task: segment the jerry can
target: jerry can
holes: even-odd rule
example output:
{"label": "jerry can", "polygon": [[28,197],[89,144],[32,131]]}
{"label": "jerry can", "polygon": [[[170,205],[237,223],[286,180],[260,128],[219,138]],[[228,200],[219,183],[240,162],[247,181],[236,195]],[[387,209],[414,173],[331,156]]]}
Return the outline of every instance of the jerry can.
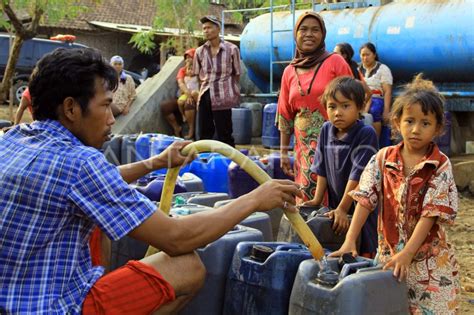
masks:
{"label": "jerry can", "polygon": [[[148,198],[153,201],[160,201],[163,188],[164,181],[165,179],[165,175],[150,175],[139,179],[136,183],[129,185],[133,187]],[[174,189],[174,193],[181,193],[186,192],[186,188],[183,182],[178,178]]]}
{"label": "jerry can", "polygon": [[[280,223],[283,215],[283,210],[280,208],[274,208],[274,209],[264,212],[269,215],[272,235],[273,236],[272,241],[276,240],[279,230]],[[219,201],[214,204],[214,208],[218,208],[234,200],[235,199],[229,199],[227,200]],[[265,234],[264,232],[264,237],[266,241],[266,239]]]}
{"label": "jerry can", "polygon": [[[258,182],[254,180],[251,176],[236,163],[232,161],[229,166],[227,171],[228,175],[228,180],[229,194],[230,198],[237,198],[253,190],[259,186]],[[249,158],[254,162],[261,168],[266,171],[266,166],[256,156]]]}
{"label": "jerry can", "polygon": [[203,287],[199,292],[178,314],[201,315],[218,315],[222,314],[224,303],[225,291],[227,276],[235,248],[240,242],[249,241],[258,242],[262,240],[262,233],[255,229],[238,225],[236,227],[217,240],[203,247],[196,250],[196,251],[207,270],[205,282]]}
{"label": "jerry can", "polygon": [[[336,235],[332,228],[333,220],[323,214],[329,211],[328,207],[300,206],[300,213],[303,218],[321,244],[323,248],[333,251],[338,250],[344,242],[345,238],[345,233],[338,235]],[[293,229],[289,221],[286,216],[282,216],[277,238],[278,241],[303,243],[301,239]],[[360,240],[360,235],[357,242],[357,247],[359,250]],[[350,221],[352,216],[348,215]]]}
{"label": "jerry can", "polygon": [[151,140],[152,138],[157,136],[161,136],[161,134],[153,133],[146,133],[144,134],[140,134],[137,138],[135,144],[136,153],[136,157],[137,161],[145,160],[149,158],[150,158],[151,146]]}
{"label": "jerry can", "polygon": [[287,315],[290,296],[290,289],[293,285],[294,279],[300,263],[305,260],[311,258],[311,254],[304,245],[292,243],[264,242],[241,242],[236,248],[228,276],[225,297],[224,314],[270,314],[275,315],[280,314]]}
{"label": "jerry can", "polygon": [[136,150],[135,143],[139,135],[135,134],[126,134],[128,135],[123,135],[122,139],[121,148],[121,165],[127,164],[131,163],[136,162]]}
{"label": "jerry can", "polygon": [[192,192],[187,192],[185,193],[178,193],[173,195],[173,203],[186,203],[197,204],[206,206],[213,207],[215,203],[219,201],[228,200],[229,198],[228,194],[226,193]]}
{"label": "jerry can", "polygon": [[204,191],[204,187],[203,182],[199,177],[194,174],[187,172],[185,173],[184,173],[179,177],[185,186],[187,192],[202,192]]}
{"label": "jerry can", "polygon": [[[264,163],[267,167],[267,173],[274,179],[285,179],[294,180],[294,177],[291,177],[285,174],[282,169],[280,165],[281,159],[280,153],[276,152],[274,152],[270,154],[261,158],[260,161]],[[292,156],[289,156],[291,165],[292,168],[294,164],[294,156],[290,155]]]}
{"label": "jerry can", "polygon": [[[273,232],[271,222],[271,218],[269,214],[264,212],[254,212],[242,221],[240,224],[246,226],[254,228],[259,230],[262,232],[264,241],[269,242],[274,240]],[[214,208],[219,208],[235,200],[236,199],[230,199],[228,200],[219,201],[214,204]]]}
{"label": "jerry can", "polygon": [[239,106],[243,108],[247,108],[252,111],[251,112],[252,120],[252,137],[261,137],[262,133],[262,104],[257,102],[251,102],[249,103],[243,103]]}
{"label": "jerry can", "polygon": [[307,260],[300,264],[293,286],[290,299],[289,314],[293,315],[310,314],[342,314],[367,315],[390,314],[408,314],[408,297],[406,283],[400,282],[394,277],[392,270],[383,271],[380,266],[373,266],[373,260],[361,257],[354,258],[348,254],[344,254],[350,256],[352,261],[342,262],[340,258],[329,258],[322,265],[313,259]]}
{"label": "jerry can", "polygon": [[215,192],[228,193],[228,180],[227,169],[232,160],[218,153],[201,153],[189,166],[189,171],[202,179],[204,186],[206,192]]}
{"label": "jerry can", "polygon": [[232,135],[234,139],[236,144],[242,145],[251,143],[252,135],[252,111],[247,108],[232,108],[231,111],[233,132]]}
{"label": "jerry can", "polygon": [[122,143],[122,135],[112,135],[110,139],[104,143],[101,150],[109,162],[117,166],[121,165],[122,161],[121,153]]}

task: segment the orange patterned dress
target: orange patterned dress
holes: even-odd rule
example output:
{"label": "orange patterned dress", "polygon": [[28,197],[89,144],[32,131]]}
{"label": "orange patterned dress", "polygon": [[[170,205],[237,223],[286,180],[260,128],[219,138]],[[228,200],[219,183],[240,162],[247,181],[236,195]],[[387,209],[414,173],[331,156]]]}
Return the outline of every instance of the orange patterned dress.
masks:
{"label": "orange patterned dress", "polygon": [[[388,147],[386,151],[382,150],[372,158],[366,167],[361,177],[358,190],[350,192],[351,196],[365,207],[369,209],[375,209],[380,195],[383,195],[383,208],[378,217],[378,249],[376,258],[381,263],[385,262],[392,256],[402,250],[410,238],[420,217],[437,217],[436,221],[425,240],[414,257],[408,272],[407,281],[410,310],[412,314],[454,314],[458,306],[459,282],[458,265],[454,255],[454,250],[449,242],[445,228],[445,224],[452,224],[458,208],[458,198],[450,161],[438,148],[436,144],[432,143],[427,154],[406,178],[403,171],[404,166],[400,152],[403,142],[395,146]],[[386,161],[382,167],[382,160]]]}

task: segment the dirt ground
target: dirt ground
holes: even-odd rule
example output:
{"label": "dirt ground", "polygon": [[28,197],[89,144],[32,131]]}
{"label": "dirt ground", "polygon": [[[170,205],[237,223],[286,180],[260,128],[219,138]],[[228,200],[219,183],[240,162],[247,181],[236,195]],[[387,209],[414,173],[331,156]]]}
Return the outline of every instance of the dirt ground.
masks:
{"label": "dirt ground", "polygon": [[[462,286],[461,295],[461,301],[460,314],[474,314],[474,196],[467,193],[459,193],[459,206],[458,215],[455,224],[449,228],[449,235],[451,242],[455,247],[458,260],[460,264],[461,286]],[[5,119],[10,120],[9,110],[8,106],[0,106],[0,119]],[[31,122],[32,118],[29,112],[25,111],[22,122]],[[268,153],[268,150],[262,150],[261,147],[254,147],[256,153]],[[17,107],[14,107],[13,113],[16,112]]]}
{"label": "dirt ground", "polygon": [[[8,105],[0,105],[0,119],[14,121],[14,118],[16,111],[18,108],[17,106],[13,106],[12,110],[13,116],[10,116],[10,109]],[[22,122],[31,122],[32,120],[32,118],[27,109],[24,113],[22,120]]]}

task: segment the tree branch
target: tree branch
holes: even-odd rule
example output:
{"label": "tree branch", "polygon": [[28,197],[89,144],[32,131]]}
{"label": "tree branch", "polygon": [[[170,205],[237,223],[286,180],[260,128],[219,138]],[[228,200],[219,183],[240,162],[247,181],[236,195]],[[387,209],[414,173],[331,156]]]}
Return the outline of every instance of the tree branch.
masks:
{"label": "tree branch", "polygon": [[25,29],[23,25],[16,15],[12,8],[11,9],[10,1],[8,0],[6,1],[0,1],[3,10],[9,18],[10,22],[14,28],[16,33],[21,36],[21,35],[25,33]]}
{"label": "tree branch", "polygon": [[43,8],[40,6],[38,1],[35,1],[34,16],[33,14],[32,21],[29,28],[28,29],[29,33],[33,35],[30,37],[34,37],[36,35],[38,26],[39,26],[39,23],[44,12]]}

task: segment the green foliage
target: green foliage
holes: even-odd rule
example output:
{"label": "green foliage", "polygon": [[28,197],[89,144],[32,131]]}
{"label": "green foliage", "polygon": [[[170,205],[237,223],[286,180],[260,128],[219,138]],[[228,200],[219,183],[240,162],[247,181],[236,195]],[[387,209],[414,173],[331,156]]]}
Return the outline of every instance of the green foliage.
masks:
{"label": "green foliage", "polygon": [[157,13],[154,22],[154,28],[161,30],[165,27],[176,28],[182,29],[189,33],[192,33],[194,29],[198,26],[200,17],[209,14],[209,0],[175,0],[171,1],[167,0],[156,0]]}
{"label": "green foliage", "polygon": [[[42,8],[45,13],[43,17],[47,17],[48,21],[54,23],[66,18],[67,19],[71,19],[75,18],[78,14],[82,13],[88,10],[87,6],[76,3],[71,5],[72,0],[37,0],[40,4],[40,8]],[[100,2],[99,0],[95,0],[96,3]],[[34,1],[24,1],[30,3]]]}
{"label": "green foliage", "polygon": [[129,43],[133,44],[133,47],[137,49],[141,52],[147,54],[152,54],[154,50],[156,47],[156,45],[154,41],[154,36],[153,31],[142,31],[144,32],[135,33],[131,38],[129,42]]}
{"label": "green foliage", "polygon": [[[234,10],[256,8],[266,8],[270,7],[271,0],[227,0],[223,2],[228,10]],[[252,11],[244,12],[233,12],[232,17],[237,21],[244,23],[248,22],[252,18],[270,11],[267,9],[265,10]],[[291,1],[289,0],[273,0],[273,6],[280,6],[284,5],[288,7],[284,8],[278,8],[274,11],[289,10]],[[297,9],[304,8],[311,8],[311,0],[296,0],[295,3]]]}
{"label": "green foliage", "polygon": [[168,28],[173,28],[176,33],[176,37],[170,37],[167,41],[163,42],[161,48],[174,49],[178,54],[182,54],[186,48],[192,47],[197,44],[196,40],[191,36],[194,32],[200,26],[199,21],[200,17],[209,14],[209,0],[155,0],[157,9],[156,15],[154,21],[152,30],[136,34],[132,36],[130,43],[141,52],[150,54],[156,46],[154,42],[154,32],[169,32]]}
{"label": "green foliage", "polygon": [[[46,18],[49,23],[54,23],[64,19],[71,19],[75,17],[79,14],[88,10],[87,6],[74,3],[70,0],[0,0],[1,1],[6,4],[10,4],[18,18],[20,12],[24,13],[28,13],[30,17],[33,17],[40,12],[40,21],[44,22]],[[0,27],[14,33],[16,32],[9,21],[5,16],[2,8],[0,5]],[[99,2],[99,0],[94,0],[94,2]]]}

